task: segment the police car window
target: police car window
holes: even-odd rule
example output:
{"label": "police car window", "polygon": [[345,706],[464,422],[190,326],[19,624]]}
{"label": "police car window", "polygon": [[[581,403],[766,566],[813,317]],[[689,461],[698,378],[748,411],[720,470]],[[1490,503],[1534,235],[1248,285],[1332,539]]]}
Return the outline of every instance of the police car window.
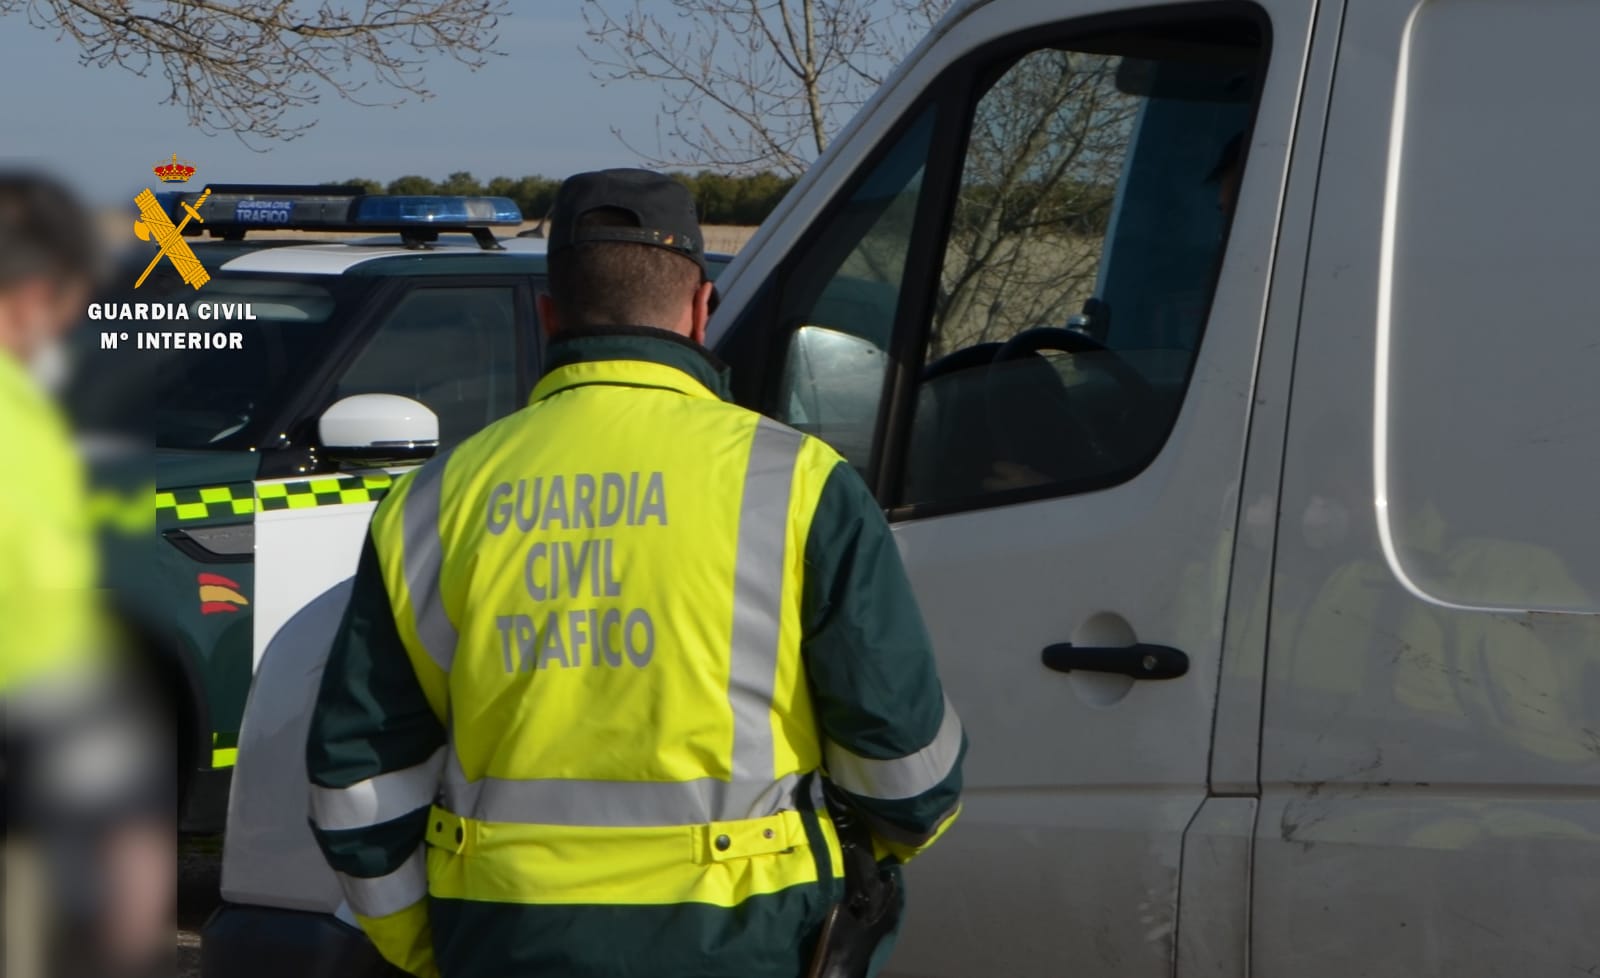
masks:
{"label": "police car window", "polygon": [[778,419],[823,439],[864,472],[870,454],[897,305],[934,125],[934,112],[930,109],[918,117],[827,223],[825,231],[793,265],[782,299],[782,318],[791,331],[780,385],[770,413]]}
{"label": "police car window", "polygon": [[[84,430],[154,438],[157,447],[195,450],[248,449],[263,443],[284,399],[297,391],[299,379],[322,361],[336,331],[331,324],[356,305],[355,289],[345,282],[317,283],[268,277],[237,277],[219,273],[198,293],[174,280],[166,290],[147,287],[103,298],[132,313],[138,303],[183,306],[187,319],[168,315],[160,321],[89,322],[72,337],[73,375],[65,399],[76,423]],[[101,335],[112,327],[129,333],[168,334],[159,348],[106,349]]]}
{"label": "police car window", "polygon": [[438,416],[441,447],[456,444],[491,422],[516,409],[517,397],[514,291],[508,286],[416,288],[401,299],[336,385],[335,399],[362,393],[386,393],[410,397],[429,407]]}
{"label": "police car window", "polygon": [[975,108],[932,308],[899,498],[901,505],[959,506],[993,504],[1022,496],[1100,488],[1132,477],[1156,455],[1176,419],[1204,329],[1253,111],[1261,40],[1253,23],[1213,25],[1189,38],[1166,32],[1158,39],[1122,35],[1077,47],[1034,50],[993,70]]}

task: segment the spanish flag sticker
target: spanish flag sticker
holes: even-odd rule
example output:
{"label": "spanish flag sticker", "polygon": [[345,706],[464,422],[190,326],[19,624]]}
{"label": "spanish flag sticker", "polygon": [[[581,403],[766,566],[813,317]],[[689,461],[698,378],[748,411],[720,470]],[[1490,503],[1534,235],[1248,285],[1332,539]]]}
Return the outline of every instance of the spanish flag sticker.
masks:
{"label": "spanish flag sticker", "polygon": [[250,603],[240,592],[238,583],[220,575],[208,573],[201,573],[196,576],[199,587],[200,611],[203,616],[218,613],[235,613],[241,607]]}

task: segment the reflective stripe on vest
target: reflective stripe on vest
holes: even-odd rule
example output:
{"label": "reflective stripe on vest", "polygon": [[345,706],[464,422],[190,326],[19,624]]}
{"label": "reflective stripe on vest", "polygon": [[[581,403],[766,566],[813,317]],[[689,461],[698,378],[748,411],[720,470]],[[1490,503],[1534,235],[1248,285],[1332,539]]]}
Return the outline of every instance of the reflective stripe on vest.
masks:
{"label": "reflective stripe on vest", "polygon": [[461,770],[460,763],[452,749],[443,787],[444,809],[466,817],[489,822],[571,826],[642,827],[695,824],[762,817],[793,806],[793,793],[800,779],[792,775],[777,780],[730,782],[711,777],[679,782],[643,782],[555,779],[512,780],[489,777],[468,781]]}
{"label": "reflective stripe on vest", "polygon": [[[793,806],[794,775],[774,780],[774,747],[770,720],[779,653],[791,486],[804,435],[762,417],[755,426],[742,491],[736,549],[728,701],[733,721],[732,780],[711,777],[675,782],[479,778],[468,782],[455,745],[453,724],[443,792],[445,809],[481,821],[544,825],[637,827],[693,824],[763,817]],[[412,573],[411,508],[423,486],[418,482],[407,501],[407,582],[427,579],[428,568]],[[438,518],[437,478],[431,510]],[[419,550],[419,560],[429,559],[427,550]],[[431,572],[437,582],[437,556]],[[440,604],[438,616],[449,624]],[[413,602],[422,601],[414,589]]]}
{"label": "reflective stripe on vest", "polygon": [[[803,440],[802,434],[762,417],[755,428],[742,494],[736,552],[729,698],[734,720],[732,779],[734,784],[770,781],[774,756],[769,717],[778,658],[782,609],[782,569],[784,565],[792,475]],[[739,812],[724,810],[716,816],[720,819],[747,817]]]}
{"label": "reflective stripe on vest", "polygon": [[384,876],[368,878],[336,873],[346,899],[355,914],[362,917],[378,918],[399,912],[427,897],[426,847],[419,847],[398,869]]}
{"label": "reflective stripe on vest", "polygon": [[960,754],[962,739],[962,727],[954,707],[946,697],[943,704],[943,719],[932,741],[919,750],[900,758],[878,759],[861,756],[828,739],[824,746],[830,778],[840,787],[859,796],[883,800],[913,798],[935,788],[948,777]]}
{"label": "reflective stripe on vest", "polygon": [[441,748],[425,761],[412,767],[381,774],[342,788],[331,788],[312,784],[310,796],[312,822],[320,829],[334,831],[364,828],[390,821],[432,804],[438,788],[446,751]]}
{"label": "reflective stripe on vest", "polygon": [[826,818],[813,824],[824,854],[812,848],[805,816],[792,808],[761,819],[703,824],[630,828],[482,823],[438,809],[429,821],[429,892],[434,898],[508,904],[651,905],[692,903],[716,907],[736,907],[750,899],[818,882],[820,861],[837,880],[845,871],[834,825]]}
{"label": "reflective stripe on vest", "polygon": [[403,551],[406,584],[409,591],[417,636],[428,656],[445,672],[449,671],[458,640],[457,633],[445,610],[440,592],[440,575],[443,558],[443,547],[440,532],[440,504],[444,472],[450,451],[433,458],[415,474],[404,503],[402,518]]}

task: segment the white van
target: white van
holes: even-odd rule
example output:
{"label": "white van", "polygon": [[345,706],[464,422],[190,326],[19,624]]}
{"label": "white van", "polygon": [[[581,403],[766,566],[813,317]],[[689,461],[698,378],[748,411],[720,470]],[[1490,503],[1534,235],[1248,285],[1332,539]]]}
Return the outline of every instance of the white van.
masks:
{"label": "white van", "polygon": [[[888,511],[937,645],[943,679],[971,737],[964,816],[946,840],[908,870],[912,907],[892,966],[896,975],[1261,978],[1600,976],[1600,150],[1600,4],[1589,0],[1275,0],[1127,5],[1110,0],[973,0],[946,18],[793,191],[727,273],[715,337],[746,403],[829,440],[865,473]],[[248,976],[293,954],[288,917],[311,945],[333,947],[338,895],[305,830],[301,739],[322,653],[312,647],[263,667],[245,720],[224,869],[225,908],[209,931],[208,975]],[[298,978],[331,974],[328,955],[293,963]]]}

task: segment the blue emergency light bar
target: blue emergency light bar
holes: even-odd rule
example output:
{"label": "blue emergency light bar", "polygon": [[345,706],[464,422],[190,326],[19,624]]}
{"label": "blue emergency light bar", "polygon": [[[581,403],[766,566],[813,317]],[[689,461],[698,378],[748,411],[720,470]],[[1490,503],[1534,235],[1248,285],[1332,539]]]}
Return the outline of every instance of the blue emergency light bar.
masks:
{"label": "blue emergency light bar", "polygon": [[355,222],[359,225],[402,225],[514,226],[522,224],[523,218],[517,204],[507,197],[429,196],[367,196],[356,201]]}
{"label": "blue emergency light bar", "polygon": [[[442,232],[470,232],[483,248],[499,249],[490,228],[521,225],[523,217],[515,201],[504,197],[436,195],[375,195],[353,186],[213,185],[196,210],[201,220],[189,222],[182,232],[192,235],[207,234],[229,240],[241,240],[247,232],[277,230],[398,232],[408,247],[424,247]],[[200,195],[196,190],[158,194],[158,201],[176,223],[181,223]]]}

